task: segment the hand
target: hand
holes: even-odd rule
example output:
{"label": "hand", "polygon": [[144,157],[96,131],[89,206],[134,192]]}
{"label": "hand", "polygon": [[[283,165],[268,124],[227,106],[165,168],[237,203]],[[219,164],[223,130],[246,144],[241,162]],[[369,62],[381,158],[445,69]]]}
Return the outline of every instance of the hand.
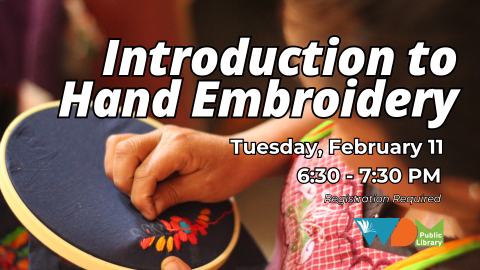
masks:
{"label": "hand", "polygon": [[[132,202],[145,217],[151,220],[170,206],[188,201],[216,202],[227,199],[236,194],[264,176],[278,171],[291,161],[291,156],[285,155],[244,155],[242,149],[240,155],[234,155],[233,145],[229,143],[229,138],[173,126],[165,126],[157,130],[143,135],[125,134],[112,136],[108,139],[106,147],[105,166],[106,173],[119,189],[131,197]],[[296,141],[318,124],[318,119],[310,111],[301,119],[273,119],[251,129],[233,136],[235,138],[242,138],[247,142],[258,141],[271,142],[281,142],[291,138]]]}
{"label": "hand", "polygon": [[165,258],[164,261],[162,263],[161,269],[164,270],[191,270],[191,268],[185,263],[180,259],[176,257],[172,256]]}
{"label": "hand", "polygon": [[166,126],[145,135],[123,134],[109,137],[106,147],[105,166],[106,174],[122,192],[130,196],[133,204],[146,218],[151,220],[167,208],[176,204],[189,201],[216,202],[227,199],[251,184],[254,177],[247,177],[249,168],[244,161],[246,156],[233,154],[233,145],[229,144],[228,138],[173,126]]}

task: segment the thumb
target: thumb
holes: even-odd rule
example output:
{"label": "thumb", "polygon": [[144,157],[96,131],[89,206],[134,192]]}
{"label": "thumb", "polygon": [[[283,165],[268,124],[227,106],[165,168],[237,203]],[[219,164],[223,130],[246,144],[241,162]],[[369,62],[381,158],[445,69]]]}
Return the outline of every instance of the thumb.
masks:
{"label": "thumb", "polygon": [[184,262],[180,259],[176,257],[172,256],[170,256],[163,260],[161,267],[162,270],[191,270],[191,268]]}
{"label": "thumb", "polygon": [[200,200],[199,191],[195,182],[196,178],[194,175],[189,175],[185,176],[179,176],[175,178],[168,179],[159,183],[155,192],[153,196],[154,203],[156,210],[157,215],[163,212],[168,208],[183,202]]}

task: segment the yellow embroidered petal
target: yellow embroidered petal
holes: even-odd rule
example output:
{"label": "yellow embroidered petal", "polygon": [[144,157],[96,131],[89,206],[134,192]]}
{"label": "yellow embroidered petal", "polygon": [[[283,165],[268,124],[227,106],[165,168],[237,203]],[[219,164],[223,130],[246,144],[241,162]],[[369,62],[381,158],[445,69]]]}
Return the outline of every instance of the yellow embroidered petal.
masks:
{"label": "yellow embroidered petal", "polygon": [[173,237],[170,236],[168,239],[167,244],[167,249],[170,253],[173,249]]}
{"label": "yellow embroidered petal", "polygon": [[165,246],[165,236],[162,236],[162,238],[161,236],[157,242],[156,247],[157,251],[163,251],[163,250]]}
{"label": "yellow embroidered petal", "polygon": [[150,242],[148,245],[149,246],[151,246],[155,239],[155,237],[151,237]]}

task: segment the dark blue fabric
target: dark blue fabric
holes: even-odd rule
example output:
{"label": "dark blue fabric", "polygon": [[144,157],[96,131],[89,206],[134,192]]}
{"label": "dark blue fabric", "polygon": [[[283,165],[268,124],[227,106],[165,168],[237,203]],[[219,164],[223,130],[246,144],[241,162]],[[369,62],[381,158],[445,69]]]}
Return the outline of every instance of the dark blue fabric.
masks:
{"label": "dark blue fabric", "polygon": [[30,234],[29,241],[29,259],[30,263],[29,266],[29,270],[46,270],[44,269],[58,270],[61,264],[62,258],[57,255],[47,248],[40,242]]}
{"label": "dark blue fabric", "polygon": [[[261,270],[265,269],[268,263],[257,245],[245,227],[242,224],[240,232],[239,239],[234,249],[229,257],[219,270]],[[30,258],[34,260],[34,264],[31,263],[29,270],[42,270],[46,269],[51,270],[80,270],[83,268],[80,268],[59,257],[54,253],[49,250],[40,242],[32,236],[30,236],[30,247],[34,252],[33,256]]]}
{"label": "dark blue fabric", "polygon": [[[230,241],[233,231],[234,219],[232,214],[228,214],[216,224],[210,225],[205,236],[198,234],[198,246],[185,241],[179,250],[158,252],[155,248],[155,244],[144,250],[140,245],[141,239],[152,236],[171,235],[160,222],[151,222],[143,218],[131,203],[129,197],[120,192],[105,175],[103,164],[106,140],[109,135],[121,133],[145,133],[155,129],[140,121],[132,119],[97,119],[91,111],[87,119],[77,118],[57,119],[58,108],[52,108],[33,114],[21,122],[13,131],[7,144],[6,158],[8,171],[15,189],[29,209],[51,230],[68,242],[82,250],[106,261],[126,267],[141,269],[158,269],[163,259],[171,255],[178,256],[194,268],[206,264],[223,252]],[[167,210],[157,218],[169,221],[172,215],[187,218],[193,223],[202,209],[209,208],[212,212],[209,216],[212,222],[231,209],[230,201],[214,204],[206,204],[194,202],[179,205]],[[38,256],[31,254],[31,265],[35,265]]]}
{"label": "dark blue fabric", "polygon": [[254,240],[249,233],[246,228],[242,225],[238,241],[232,253],[228,259],[225,263],[219,270],[261,270],[265,269],[268,263]]}

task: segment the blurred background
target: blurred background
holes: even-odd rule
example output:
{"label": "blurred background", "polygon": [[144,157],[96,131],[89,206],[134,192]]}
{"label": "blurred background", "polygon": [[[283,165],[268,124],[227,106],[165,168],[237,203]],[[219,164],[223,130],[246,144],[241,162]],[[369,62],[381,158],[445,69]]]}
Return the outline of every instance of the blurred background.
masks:
{"label": "blurred background", "polygon": [[[2,133],[17,114],[47,101],[60,99],[65,80],[95,80],[95,90],[118,87],[129,88],[145,87],[152,92],[170,85],[170,77],[153,77],[148,73],[143,77],[100,77],[108,38],[122,38],[121,46],[142,46],[148,49],[154,47],[159,40],[167,40],[167,46],[212,46],[220,52],[230,46],[237,46],[239,36],[252,36],[251,46],[274,46],[285,47],[280,21],[280,0],[208,0],[198,1],[188,0],[166,1],[143,0],[139,1],[114,0],[0,0],[0,129]],[[280,201],[280,194],[285,176],[280,175],[260,181],[237,196],[242,220],[258,243],[267,258],[272,255]],[[183,69],[184,80],[176,118],[158,121],[225,135],[236,133],[258,124],[262,119],[189,119],[197,78],[188,73],[190,69]],[[209,79],[222,81],[221,87],[257,88],[265,92],[269,78],[251,77],[247,71],[244,77],[224,77],[217,71]],[[282,78],[281,86],[291,90],[298,84],[295,78]],[[6,223],[2,221],[3,229],[8,230]],[[278,72],[273,77],[282,77]],[[1,202],[2,210],[6,203]]]}

